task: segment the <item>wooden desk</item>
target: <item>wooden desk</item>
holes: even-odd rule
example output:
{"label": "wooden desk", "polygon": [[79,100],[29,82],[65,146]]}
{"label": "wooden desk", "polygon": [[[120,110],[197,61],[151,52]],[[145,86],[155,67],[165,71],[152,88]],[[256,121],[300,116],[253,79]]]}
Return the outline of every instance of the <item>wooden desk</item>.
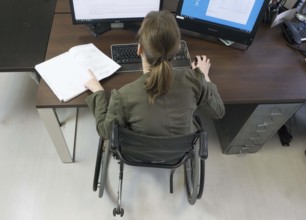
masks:
{"label": "wooden desk", "polygon": [[16,1],[12,1],[1,1],[0,14],[0,28],[1,32],[0,37],[0,71],[34,71],[34,67],[36,64],[44,61],[50,33],[56,0],[44,1],[38,0]]}
{"label": "wooden desk", "polygon": [[[212,65],[210,73],[211,80],[217,84],[221,96],[230,112],[233,107],[235,111],[239,112],[239,108],[247,110],[245,116],[241,121],[235,133],[239,132],[244,122],[248,120],[258,105],[267,104],[294,103],[298,104],[290,114],[294,114],[300,103],[306,102],[306,65],[302,56],[297,52],[287,47],[279,29],[271,29],[268,27],[261,27],[252,46],[247,51],[242,51],[207,41],[183,35],[182,38],[187,41],[189,50],[192,58],[198,54],[205,54],[211,59]],[[72,25],[71,14],[55,14],[46,56],[46,60],[66,51],[73,46],[80,44],[93,43],[106,54],[110,56],[110,44],[117,43],[135,42],[135,33],[128,30],[115,30],[104,33],[101,37],[95,38],[85,26]],[[86,92],[78,97],[66,103],[61,103],[52,92],[43,80],[42,80],[39,86],[36,105],[40,113],[42,118],[46,123],[47,129],[49,126],[47,121],[53,118],[54,125],[56,125],[56,116],[52,109],[56,108],[77,107],[86,107],[84,100],[90,93]],[[136,79],[142,73],[119,73],[101,82],[107,92],[114,88],[119,88],[127,83]],[[217,126],[219,137],[225,136],[228,137],[224,123],[221,122],[221,126]],[[57,138],[53,137],[54,145],[62,151],[65,147],[64,140],[56,141]],[[220,142],[228,146],[222,147],[224,154],[236,134],[231,134],[229,140]],[[61,157],[64,162],[72,162],[67,151]],[[228,122],[229,118],[233,120],[233,114],[227,114],[223,122]],[[56,136],[54,132],[49,130],[51,136]]]}
{"label": "wooden desk", "polygon": [[[203,40],[183,35],[183,39],[187,41],[192,58],[197,54],[205,54],[211,59],[212,63],[210,77],[217,85],[222,98],[226,104],[251,103],[272,103],[295,102],[304,102],[306,99],[306,65],[302,56],[297,52],[287,47],[279,29],[271,29],[262,27],[257,34],[254,43],[248,50],[244,51],[238,50]],[[70,14],[57,14],[54,18],[53,24],[46,55],[46,59],[56,56],[66,51],[73,46],[92,42],[106,54],[110,56],[110,45],[114,43],[135,42],[135,33],[125,30],[120,30],[110,31],[97,38],[93,37],[88,29],[82,25],[73,25],[71,19]],[[42,107],[49,104],[62,106],[63,105],[79,105],[89,92],[68,103],[61,104],[42,81],[40,88],[48,91],[39,92],[38,106]],[[103,86],[108,90],[112,88],[119,88],[127,82],[135,79],[138,74],[130,73],[122,73],[102,82]]]}
{"label": "wooden desk", "polygon": [[70,13],[71,11],[70,7],[70,3],[69,0],[58,0],[56,6],[55,10],[55,14],[64,13]]}

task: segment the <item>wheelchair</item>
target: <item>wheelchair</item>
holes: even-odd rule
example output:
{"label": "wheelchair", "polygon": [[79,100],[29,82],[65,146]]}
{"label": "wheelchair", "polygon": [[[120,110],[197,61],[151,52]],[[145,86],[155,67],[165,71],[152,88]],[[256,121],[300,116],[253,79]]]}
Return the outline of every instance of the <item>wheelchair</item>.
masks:
{"label": "wheelchair", "polygon": [[196,200],[201,198],[204,190],[205,168],[205,160],[208,156],[207,132],[203,131],[201,121],[199,117],[195,115],[194,122],[196,126],[196,131],[186,135],[156,137],[138,134],[126,128],[120,127],[117,123],[113,123],[112,133],[109,142],[104,147],[104,140],[100,137],[96,161],[93,185],[93,190],[98,192],[98,196],[102,198],[106,186],[108,166],[109,162],[111,156],[119,162],[119,180],[117,205],[113,210],[113,216],[119,215],[122,217],[124,214],[124,210],[121,206],[121,200],[123,176],[124,165],[161,168],[170,169],[170,193],[173,193],[173,176],[176,168],[182,165],[184,166],[184,171],[185,187],[188,201],[191,205],[195,204]]}

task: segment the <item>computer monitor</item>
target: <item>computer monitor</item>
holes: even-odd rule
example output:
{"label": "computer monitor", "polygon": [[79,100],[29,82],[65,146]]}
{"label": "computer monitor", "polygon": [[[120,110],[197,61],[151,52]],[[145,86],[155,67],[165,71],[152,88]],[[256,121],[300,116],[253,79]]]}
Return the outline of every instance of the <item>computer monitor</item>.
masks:
{"label": "computer monitor", "polygon": [[71,8],[73,24],[86,24],[90,26],[97,36],[98,35],[110,29],[115,28],[124,28],[124,24],[131,24],[131,22],[141,22],[148,12],[153,11],[159,11],[162,6],[162,0],[70,0],[70,4]]}
{"label": "computer monitor", "polygon": [[248,46],[252,44],[257,30],[269,3],[269,0],[179,0],[176,15],[176,19],[181,29],[187,33],[193,34],[210,38],[225,40],[243,44]]}

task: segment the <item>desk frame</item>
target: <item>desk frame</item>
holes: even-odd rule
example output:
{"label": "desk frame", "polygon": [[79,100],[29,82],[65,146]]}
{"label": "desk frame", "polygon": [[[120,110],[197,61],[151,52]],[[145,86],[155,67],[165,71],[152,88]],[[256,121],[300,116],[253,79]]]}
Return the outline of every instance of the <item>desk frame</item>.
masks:
{"label": "desk frame", "polygon": [[76,142],[78,123],[78,117],[79,109],[80,108],[76,107],[75,119],[74,128],[73,152],[70,152],[64,135],[62,131],[62,124],[59,119],[55,108],[37,108],[39,114],[41,119],[42,119],[55,147],[60,158],[63,163],[71,163],[75,161],[75,154]]}

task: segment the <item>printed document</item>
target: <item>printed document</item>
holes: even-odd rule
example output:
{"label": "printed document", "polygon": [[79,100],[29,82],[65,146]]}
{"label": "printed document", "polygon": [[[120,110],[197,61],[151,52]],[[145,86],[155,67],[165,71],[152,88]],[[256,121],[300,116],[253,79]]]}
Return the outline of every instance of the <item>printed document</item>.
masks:
{"label": "printed document", "polygon": [[62,101],[66,102],[79,95],[87,90],[84,86],[84,83],[89,80],[88,68],[89,70],[90,68],[98,80],[103,79],[111,75],[117,71],[121,67],[118,64],[102,52],[95,46],[91,42],[90,44],[80,45],[73,47],[67,52],[48,60],[35,66],[35,68],[40,75],[45,81],[57,97]]}

